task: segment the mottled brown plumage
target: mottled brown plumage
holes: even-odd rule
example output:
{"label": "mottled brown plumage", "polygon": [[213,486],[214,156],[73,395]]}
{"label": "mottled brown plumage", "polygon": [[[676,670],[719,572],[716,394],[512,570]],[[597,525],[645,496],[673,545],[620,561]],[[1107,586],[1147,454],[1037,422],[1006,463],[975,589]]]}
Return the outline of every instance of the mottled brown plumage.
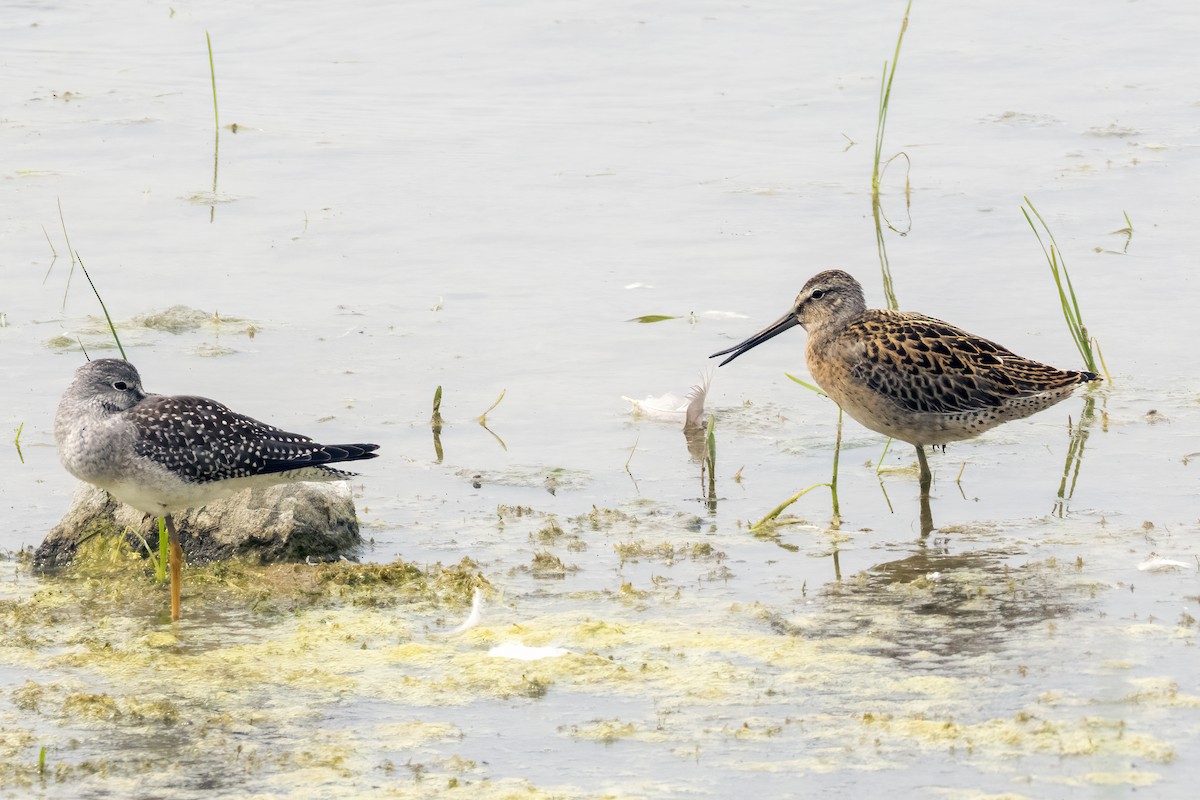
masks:
{"label": "mottled brown plumage", "polygon": [[819,273],[806,283],[791,310],[782,318],[751,338],[714,356],[732,353],[721,365],[799,323],[808,333],[807,364],[818,385],[852,417],[868,428],[916,446],[921,463],[923,483],[929,478],[922,447],[970,438],[1004,422],[1029,416],[1068,397],[1076,386],[1099,378],[1094,373],[1058,369],[1017,355],[1002,346],[931,317],[918,314],[866,308],[862,288],[852,276],[838,269]]}

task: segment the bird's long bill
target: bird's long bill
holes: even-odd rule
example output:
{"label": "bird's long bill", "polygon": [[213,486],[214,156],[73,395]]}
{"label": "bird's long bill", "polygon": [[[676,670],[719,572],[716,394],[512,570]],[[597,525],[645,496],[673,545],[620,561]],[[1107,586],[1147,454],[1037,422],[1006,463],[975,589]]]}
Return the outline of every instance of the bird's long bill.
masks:
{"label": "bird's long bill", "polygon": [[789,310],[789,312],[766,328],[736,345],[730,348],[711,354],[711,358],[733,353],[727,358],[717,366],[724,366],[742,354],[762,343],[799,324],[798,320],[794,311]]}

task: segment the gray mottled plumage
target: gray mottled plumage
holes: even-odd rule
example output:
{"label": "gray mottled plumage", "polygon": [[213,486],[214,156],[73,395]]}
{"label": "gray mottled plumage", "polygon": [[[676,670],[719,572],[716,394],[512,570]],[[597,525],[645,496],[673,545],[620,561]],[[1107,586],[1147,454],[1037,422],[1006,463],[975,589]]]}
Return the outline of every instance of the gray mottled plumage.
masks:
{"label": "gray mottled plumage", "polygon": [[329,464],[377,457],[375,444],[322,445],[303,435],[290,433],[235,412],[213,400],[191,396],[164,396],[145,393],[137,370],[124,360],[102,359],[81,366],[61,399],[54,426],[60,457],[67,470],[80,479],[106,489],[117,498],[142,511],[162,516],[203,505],[211,500],[245,488],[307,480],[341,480],[354,474],[331,468]]}
{"label": "gray mottled plumage", "polygon": [[922,447],[970,438],[1006,421],[1027,417],[1068,397],[1078,385],[1099,379],[1094,373],[1059,369],[1018,355],[996,343],[925,315],[867,308],[861,286],[851,275],[837,269],[818,273],[805,284],[789,313],[756,335],[713,356],[731,354],[721,365],[797,324],[809,333],[806,352],[808,368],[820,387],[853,418],[870,429],[917,446],[925,475]]}

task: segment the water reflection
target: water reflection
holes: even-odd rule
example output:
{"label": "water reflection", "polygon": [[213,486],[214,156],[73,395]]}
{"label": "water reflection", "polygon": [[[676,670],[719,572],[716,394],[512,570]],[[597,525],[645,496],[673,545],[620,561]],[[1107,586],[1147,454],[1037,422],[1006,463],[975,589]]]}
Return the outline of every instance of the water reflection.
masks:
{"label": "water reflection", "polygon": [[1069,444],[1055,504],[1052,512],[1055,516],[1063,517],[1067,503],[1073,495],[1081,468],[1083,455],[1090,428],[1095,419],[1095,395],[1089,392],[1085,398],[1083,409],[1078,423],[1069,427]]}
{"label": "water reflection", "polygon": [[[872,213],[876,235],[877,253],[880,264],[884,295],[889,309],[895,311],[900,309],[896,294],[887,253],[884,227],[902,236],[906,236],[912,228],[909,183],[906,170],[905,189],[905,210],[908,217],[908,224],[904,230],[897,229],[888,219],[882,208],[882,202],[878,193],[872,193]],[[907,154],[901,152],[888,161],[883,170],[896,158],[903,156],[906,162],[910,164]]]}
{"label": "water reflection", "polygon": [[809,627],[807,635],[866,636],[871,643],[867,649],[918,667],[947,658],[990,654],[1005,646],[1012,634],[1040,623],[1069,616],[1077,606],[1062,595],[1062,586],[1046,573],[1059,566],[1053,561],[1014,569],[1009,563],[1014,551],[990,550],[950,554],[944,541],[933,547],[923,546],[905,558],[876,565],[854,579],[829,585],[823,592],[829,624]]}
{"label": "water reflection", "polygon": [[444,454],[440,436],[443,426],[443,419],[440,413],[440,406],[442,395],[442,386],[438,385],[435,391],[433,401],[433,409],[430,422],[436,459],[435,463],[440,464],[443,462]]}

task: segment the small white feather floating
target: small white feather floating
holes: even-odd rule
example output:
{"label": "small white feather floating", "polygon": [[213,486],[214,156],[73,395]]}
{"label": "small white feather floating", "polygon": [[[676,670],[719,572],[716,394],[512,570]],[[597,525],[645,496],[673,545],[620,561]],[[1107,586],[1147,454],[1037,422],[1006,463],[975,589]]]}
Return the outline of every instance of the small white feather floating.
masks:
{"label": "small white feather floating", "polygon": [[440,632],[436,632],[430,635],[440,637],[446,637],[458,635],[478,625],[481,620],[483,595],[481,589],[476,587],[473,594],[471,610],[467,618],[459,625],[450,631]]}
{"label": "small white feather floating", "polygon": [[1186,562],[1160,557],[1157,553],[1152,552],[1147,559],[1137,565],[1138,571],[1155,572],[1161,572],[1176,571],[1182,569],[1192,569],[1193,565]]}
{"label": "small white feather floating", "polygon": [[631,403],[633,414],[665,422],[673,422],[685,428],[704,426],[704,403],[711,384],[712,372],[701,373],[700,383],[692,387],[683,398],[671,392],[657,397],[649,396],[642,400],[637,400],[623,395],[622,399]]}
{"label": "small white feather floating", "polygon": [[518,641],[509,641],[497,645],[490,649],[488,653],[489,657],[504,658],[523,661],[532,661],[563,656],[572,652],[566,649],[557,647],[535,647],[527,646]]}

